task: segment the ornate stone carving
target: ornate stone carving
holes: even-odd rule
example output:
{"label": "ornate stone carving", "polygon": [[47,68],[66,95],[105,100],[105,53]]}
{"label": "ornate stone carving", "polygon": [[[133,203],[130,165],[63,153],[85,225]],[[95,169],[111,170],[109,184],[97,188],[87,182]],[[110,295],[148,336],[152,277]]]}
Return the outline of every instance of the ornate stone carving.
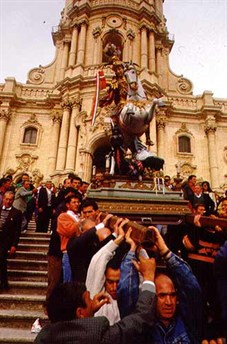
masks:
{"label": "ornate stone carving", "polygon": [[88,130],[87,121],[88,123],[87,113],[86,111],[82,111],[77,115],[78,116],[74,118],[74,122],[76,127],[79,128],[79,132],[78,133],[79,135],[80,149],[85,149],[87,145],[88,135]]}
{"label": "ornate stone carving", "polygon": [[65,99],[61,102],[61,107],[64,109],[71,110],[72,106],[72,101],[67,98]]}
{"label": "ornate stone carving", "polygon": [[106,23],[106,17],[102,17],[102,28],[104,28]]}
{"label": "ornate stone carving", "polygon": [[180,163],[180,171],[181,175],[185,176],[183,177],[188,177],[189,175],[194,174],[197,167],[188,161],[183,161],[181,162]]}
{"label": "ornate stone carving", "polygon": [[139,27],[141,31],[144,30],[149,30],[149,28],[147,24],[146,23],[142,23]]}
{"label": "ornate stone carving", "polygon": [[28,121],[24,122],[23,126],[31,125],[35,125],[36,126],[41,127],[41,124],[39,123],[35,114],[31,114],[31,115]]}
{"label": "ornate stone carving", "polygon": [[5,110],[7,109],[0,109],[0,120],[3,120],[7,122],[10,120],[12,114],[10,110],[9,109]]}
{"label": "ornate stone carving", "polygon": [[34,184],[36,188],[37,187],[40,185],[40,181],[43,179],[43,175],[40,171],[39,169],[35,169],[32,171],[33,181]]}
{"label": "ornate stone carving", "polygon": [[113,28],[117,28],[121,26],[122,24],[122,18],[120,16],[116,15],[111,15],[107,17],[106,22],[109,27]]}
{"label": "ornate stone carving", "polygon": [[186,123],[182,123],[181,126],[181,127],[176,133],[177,135],[182,134],[187,134],[193,137],[193,135],[191,131],[187,128],[187,124]]}
{"label": "ornate stone carving", "polygon": [[88,20],[86,18],[82,18],[78,23],[79,26],[83,26],[83,25],[87,27],[88,25]]}
{"label": "ornate stone carving", "polygon": [[123,27],[126,31],[127,27],[127,17],[124,17],[123,20]]}
{"label": "ornate stone carving", "polygon": [[204,129],[206,134],[208,135],[212,133],[214,134],[216,131],[217,127],[216,120],[214,116],[208,116],[205,123],[205,127]]}
{"label": "ornate stone carving", "polygon": [[30,71],[28,75],[28,83],[35,84],[42,84],[44,82],[45,78],[45,73],[44,69],[40,66],[39,68],[35,68]]}
{"label": "ornate stone carving", "polygon": [[224,149],[223,154],[223,158],[226,164],[227,162],[227,146],[225,146]]}
{"label": "ornate stone carving", "polygon": [[62,113],[59,111],[52,111],[51,116],[51,120],[52,118],[53,123],[61,123],[62,119]]}
{"label": "ornate stone carving", "polygon": [[168,119],[164,116],[159,116],[155,118],[157,119],[156,120],[157,128],[160,129],[164,129],[166,125],[166,119]]}
{"label": "ornate stone carving", "polygon": [[23,87],[21,91],[21,95],[24,97],[40,98],[44,98],[49,97],[47,96],[53,92],[54,91],[44,89],[36,88],[30,86],[25,88]]}
{"label": "ornate stone carving", "polygon": [[73,107],[75,107],[79,109],[80,111],[81,109],[82,103],[82,99],[78,96],[79,97],[75,97],[71,99],[72,108]]}
{"label": "ornate stone carving", "polygon": [[100,26],[97,26],[97,27],[93,29],[92,33],[94,38],[98,38],[96,37],[100,36],[102,30],[101,30]]}
{"label": "ornate stone carving", "polygon": [[130,41],[131,39],[131,41],[135,39],[135,32],[131,29],[130,28],[127,32],[127,36]]}
{"label": "ornate stone carving", "polygon": [[169,100],[174,107],[186,108],[186,109],[190,108],[192,110],[196,110],[197,106],[197,100],[195,99],[190,99],[175,97],[168,97],[168,102]]}
{"label": "ornate stone carving", "polygon": [[185,78],[182,77],[178,79],[177,84],[177,89],[180,93],[184,94],[188,94],[192,93],[193,86],[190,80],[189,80]]}
{"label": "ornate stone carving", "polygon": [[90,129],[93,133],[96,131],[101,130],[99,131],[104,131],[106,135],[109,135],[111,131],[111,127],[110,120],[111,115],[109,115],[113,113],[113,109],[112,105],[109,105],[104,108],[100,109],[99,107],[98,109],[95,123],[94,124]]}
{"label": "ornate stone carving", "polygon": [[19,164],[16,169],[18,172],[18,170],[27,171],[31,170],[31,167],[34,162],[34,161],[38,159],[38,156],[34,155],[30,155],[29,153],[24,153],[22,154],[16,154],[16,158]]}

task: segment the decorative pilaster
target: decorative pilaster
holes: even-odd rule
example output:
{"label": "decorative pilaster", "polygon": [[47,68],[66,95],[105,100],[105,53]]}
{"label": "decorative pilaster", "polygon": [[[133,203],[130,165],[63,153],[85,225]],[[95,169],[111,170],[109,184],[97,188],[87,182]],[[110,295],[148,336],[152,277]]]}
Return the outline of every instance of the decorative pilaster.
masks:
{"label": "decorative pilaster", "polygon": [[141,49],[140,53],[141,59],[141,68],[148,68],[148,45],[147,32],[147,28],[144,24],[141,28]]}
{"label": "decorative pilaster", "polygon": [[157,56],[157,70],[158,76],[162,76],[162,46],[163,45],[159,44],[156,46]]}
{"label": "decorative pilaster", "polygon": [[91,181],[92,169],[92,162],[93,162],[91,154],[88,152],[86,152],[85,155],[85,167],[84,171],[83,180],[88,181],[86,182],[90,182]]}
{"label": "decorative pilaster", "polygon": [[167,118],[165,114],[165,111],[161,110],[160,109],[158,113],[156,116],[157,135],[157,148],[158,156],[160,157],[164,157],[165,155],[165,130],[166,122]]}
{"label": "decorative pilaster", "polygon": [[84,20],[81,24],[79,38],[78,43],[77,60],[77,64],[83,64],[84,62],[85,50],[86,42],[87,26],[87,22],[85,21]]}
{"label": "decorative pilaster", "polygon": [[100,43],[100,39],[101,31],[102,31],[100,27],[99,26],[95,28],[94,29],[92,33],[94,38],[94,42],[93,57],[93,64],[95,65],[101,62],[99,60]]}
{"label": "decorative pilaster", "polygon": [[56,111],[52,112],[51,116],[53,123],[51,133],[51,148],[50,152],[51,154],[48,159],[48,173],[49,175],[53,173],[54,172],[56,168],[56,164],[58,148],[59,137],[60,131],[60,127],[62,119],[62,114],[59,112]]}
{"label": "decorative pilaster", "polygon": [[0,156],[1,158],[3,147],[4,141],[7,125],[7,124],[11,117],[11,113],[9,109],[0,109]]}
{"label": "decorative pilaster", "polygon": [[207,136],[208,140],[208,153],[209,159],[210,177],[212,188],[217,188],[219,185],[219,180],[218,169],[217,158],[216,139],[215,134],[217,126],[215,118],[213,115],[207,117],[205,124],[205,132]]}
{"label": "decorative pilaster", "polygon": [[60,74],[60,80],[64,79],[65,71],[68,65],[69,49],[69,42],[70,44],[69,40],[66,40],[64,41],[63,52],[61,65]]}
{"label": "decorative pilaster", "polygon": [[89,182],[91,181],[92,171],[92,157],[91,153],[86,150],[82,149],[80,151],[80,162],[79,171],[78,173],[81,178],[86,181]]}
{"label": "decorative pilaster", "polygon": [[156,66],[155,49],[155,38],[154,33],[155,32],[151,31],[149,33],[149,56],[148,65],[149,69],[153,74],[156,70]]}
{"label": "decorative pilaster", "polygon": [[78,133],[77,127],[75,121],[78,116],[81,106],[81,100],[79,97],[72,100],[72,111],[70,124],[69,135],[67,150],[66,166],[66,170],[69,171],[74,171],[75,167],[75,163],[77,147],[78,137],[77,139]]}
{"label": "decorative pilaster", "polygon": [[76,26],[74,26],[72,34],[71,45],[71,47],[69,57],[69,66],[71,66],[75,65],[76,61],[76,53],[78,38],[78,27]]}
{"label": "decorative pilaster", "polygon": [[124,50],[125,52],[125,61],[129,61],[133,59],[133,42],[135,38],[135,34],[133,30],[131,29],[130,28],[127,32],[127,35],[126,46]]}
{"label": "decorative pilaster", "polygon": [[58,149],[57,160],[56,166],[56,170],[61,171],[63,171],[65,167],[66,154],[68,139],[69,128],[70,118],[71,108],[72,104],[70,100],[65,100],[61,105],[63,108],[63,116],[61,129],[60,133],[60,137]]}

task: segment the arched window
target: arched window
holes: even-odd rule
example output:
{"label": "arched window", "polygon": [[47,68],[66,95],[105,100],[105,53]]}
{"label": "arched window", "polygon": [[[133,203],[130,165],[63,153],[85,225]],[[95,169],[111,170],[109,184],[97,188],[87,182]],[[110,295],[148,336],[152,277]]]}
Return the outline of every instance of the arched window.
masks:
{"label": "arched window", "polygon": [[36,144],[37,136],[37,129],[33,127],[28,127],[26,128],[25,129],[23,139],[23,143],[32,144]]}
{"label": "arched window", "polygon": [[[122,60],[122,56],[123,48],[122,38],[120,34],[115,30],[111,30],[108,34],[107,33],[103,39],[103,49],[108,45],[106,44],[112,44],[119,50],[120,54],[119,59]],[[105,54],[103,50],[102,63],[103,62],[109,62],[111,61],[111,57]]]}
{"label": "arched window", "polygon": [[179,136],[178,139],[178,151],[181,153],[191,153],[191,142],[190,137],[186,136]]}

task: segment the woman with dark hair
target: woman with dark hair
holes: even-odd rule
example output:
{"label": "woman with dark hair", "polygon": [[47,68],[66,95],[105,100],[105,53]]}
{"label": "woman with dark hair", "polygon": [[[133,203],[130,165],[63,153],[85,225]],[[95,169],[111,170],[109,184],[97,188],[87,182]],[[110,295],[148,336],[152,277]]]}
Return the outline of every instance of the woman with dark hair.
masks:
{"label": "woman with dark hair", "polygon": [[210,186],[210,183],[208,181],[204,181],[203,183],[202,181],[202,192],[208,194],[209,194],[210,198],[211,198],[215,205],[214,209],[216,212],[217,208],[217,201],[216,197],[215,192],[213,192]]}

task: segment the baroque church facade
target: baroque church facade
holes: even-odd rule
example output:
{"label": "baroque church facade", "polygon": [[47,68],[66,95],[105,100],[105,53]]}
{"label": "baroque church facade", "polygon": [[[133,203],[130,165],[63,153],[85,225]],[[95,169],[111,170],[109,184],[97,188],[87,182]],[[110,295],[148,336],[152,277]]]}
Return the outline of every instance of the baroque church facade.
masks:
{"label": "baroque church facade", "polygon": [[6,78],[4,84],[0,84],[0,175],[12,174],[16,181],[25,170],[36,182],[50,177],[57,186],[69,172],[75,172],[84,180],[90,182],[93,168],[101,169],[105,167],[105,157],[110,149],[109,137],[111,133],[109,108],[98,108],[95,123],[91,122],[91,113],[96,87],[96,75],[102,69],[107,80],[111,80],[114,72],[108,64],[102,50],[109,41],[121,49],[122,61],[132,61],[139,66],[141,81],[149,99],[161,98],[165,105],[157,109],[155,116],[150,125],[151,137],[154,144],[149,149],[165,160],[164,173],[173,177],[177,173],[185,178],[192,173],[202,180],[209,180],[213,188],[220,191],[227,187],[227,99],[214,98],[212,92],[205,91],[202,95],[194,95],[192,82],[181,75],[174,74],[169,68],[169,58],[174,42],[168,31],[163,10],[163,0],[65,0],[65,6],[62,12],[59,25],[53,28],[52,35],[56,51],[54,60],[48,66],[40,66],[29,71],[26,84],[19,83],[13,78]]}

